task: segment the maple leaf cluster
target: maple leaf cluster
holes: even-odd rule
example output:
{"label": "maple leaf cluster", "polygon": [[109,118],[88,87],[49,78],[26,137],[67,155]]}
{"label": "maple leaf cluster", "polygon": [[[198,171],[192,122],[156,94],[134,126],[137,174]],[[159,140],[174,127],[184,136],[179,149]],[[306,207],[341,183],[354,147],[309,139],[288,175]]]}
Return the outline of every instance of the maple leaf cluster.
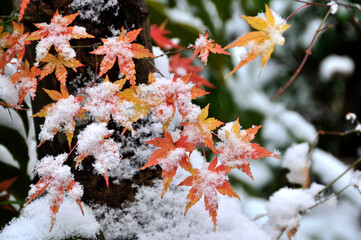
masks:
{"label": "maple leaf cluster", "polygon": [[[163,186],[162,198],[180,167],[191,174],[178,185],[191,187],[186,198],[185,215],[203,196],[206,209],[212,219],[215,231],[217,225],[218,193],[240,199],[228,181],[227,175],[231,170],[238,168],[253,179],[249,161],[267,157],[278,157],[276,153],[271,152],[255,143],[251,143],[261,125],[242,131],[238,120],[219,129],[217,135],[213,132],[225,123],[208,116],[209,104],[202,109],[191,101],[208,93],[201,89],[202,85],[213,87],[207,80],[199,75],[203,68],[191,64],[198,54],[202,62],[207,65],[209,53],[230,55],[222,47],[210,38],[207,30],[204,35],[200,34],[194,45],[189,45],[194,51],[192,58],[181,57],[179,53],[170,59],[170,71],[175,73],[171,80],[150,72],[148,84],[136,85],[136,75],[134,59],[155,58],[153,54],[141,44],[133,43],[141,32],[142,28],[126,31],[123,27],[119,36],[100,40],[104,43],[89,54],[105,55],[101,61],[98,82],[88,86],[76,96],[69,93],[66,87],[68,73],[66,68],[76,69],[83,66],[76,58],[76,54],[69,41],[72,39],[93,38],[83,27],[75,26],[69,27],[79,13],[63,16],[56,11],[50,23],[38,23],[34,25],[40,30],[30,33],[24,33],[24,25],[13,22],[13,32],[9,35],[0,25],[0,72],[16,56],[17,60],[16,66],[18,71],[9,78],[18,90],[19,96],[18,105],[13,107],[19,107],[27,93],[35,97],[38,81],[55,72],[56,77],[60,83],[60,91],[43,89],[54,102],[47,105],[32,117],[45,117],[44,125],[40,125],[39,144],[53,140],[54,136],[60,132],[65,133],[71,153],[76,148],[76,168],[89,156],[94,156],[94,169],[104,177],[107,186],[109,186],[108,172],[121,158],[117,144],[111,137],[114,132],[106,127],[111,118],[116,124],[135,134],[132,124],[152,112],[163,126],[164,136],[146,142],[158,148],[150,157],[141,170],[158,164],[162,168]],[[51,229],[65,195],[73,198],[81,208],[82,188],[74,179],[69,167],[63,163],[71,155],[65,153],[55,157],[48,156],[39,161],[35,169],[41,179],[30,190],[27,204],[46,191],[50,195]],[[282,34],[290,25],[277,23],[277,19],[266,4],[266,16],[250,17],[242,16],[250,25],[259,31],[250,33],[226,47],[247,46],[251,49],[246,58],[229,75],[262,53],[262,67],[268,60],[276,44],[282,45],[284,41]],[[206,146],[217,156],[209,164],[206,159],[202,168],[193,168],[189,156],[199,145]],[[170,32],[164,29],[165,25],[159,27],[153,25],[151,35],[156,43],[164,49],[181,48],[166,37]],[[31,41],[38,41],[36,48],[36,64],[31,67],[28,61],[22,62],[26,47]],[[117,60],[122,79],[110,80],[107,75],[103,81],[99,79],[113,67]],[[77,143],[73,144],[76,121],[81,119],[89,123],[77,136]],[[174,131],[168,131],[169,126],[178,111],[182,119],[180,126]],[[19,20],[23,16],[28,0],[22,0]],[[122,89],[128,80],[132,87]],[[53,46],[56,55],[49,53]]]}

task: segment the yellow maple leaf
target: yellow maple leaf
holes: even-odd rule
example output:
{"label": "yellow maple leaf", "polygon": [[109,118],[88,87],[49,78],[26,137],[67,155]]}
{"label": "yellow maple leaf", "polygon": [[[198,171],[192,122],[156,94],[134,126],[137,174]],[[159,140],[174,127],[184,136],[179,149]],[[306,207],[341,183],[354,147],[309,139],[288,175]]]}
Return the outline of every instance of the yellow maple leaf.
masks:
{"label": "yellow maple leaf", "polygon": [[239,63],[225,78],[229,77],[231,75],[243,66],[249,62],[255,59],[257,56],[262,55],[261,64],[262,69],[266,63],[269,59],[274,50],[275,45],[284,45],[285,39],[281,34],[288,29],[291,25],[286,24],[284,20],[275,13],[271,11],[269,7],[265,3],[266,12],[255,17],[241,16],[250,26],[259,31],[254,31],[246,34],[240,37],[234,42],[226,46],[225,49],[236,47],[245,47],[246,53],[241,57],[241,61]]}

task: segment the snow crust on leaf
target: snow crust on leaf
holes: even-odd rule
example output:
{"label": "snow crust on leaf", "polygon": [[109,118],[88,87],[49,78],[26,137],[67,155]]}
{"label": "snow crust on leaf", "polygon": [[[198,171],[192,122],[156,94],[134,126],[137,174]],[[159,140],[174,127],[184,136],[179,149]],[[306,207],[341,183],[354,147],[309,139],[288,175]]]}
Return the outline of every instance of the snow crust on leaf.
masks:
{"label": "snow crust on leaf", "polygon": [[308,174],[310,165],[310,162],[307,156],[309,150],[309,146],[308,143],[303,143],[299,144],[295,144],[288,148],[285,153],[282,163],[282,167],[286,168],[290,170],[290,172],[286,175],[288,180],[290,183],[299,184],[303,186],[309,185],[308,184],[309,178]]}
{"label": "snow crust on leaf", "polygon": [[115,141],[109,137],[113,134],[114,130],[110,130],[106,128],[106,123],[103,122],[99,123],[93,123],[87,126],[84,130],[79,133],[78,138],[78,143],[77,148],[78,156],[76,160],[78,165],[84,158],[90,155],[94,156],[95,162],[93,165],[95,169],[99,174],[103,175],[106,181],[107,186],[109,185],[108,178],[108,170],[114,168],[120,160],[120,156],[119,152],[118,147]]}
{"label": "snow crust on leaf", "polygon": [[183,118],[193,121],[197,118],[200,112],[200,108],[196,105],[192,103],[194,84],[187,81],[186,78],[179,78],[175,75],[172,81],[165,78],[156,76],[154,82],[148,85],[142,84],[139,87],[138,95],[139,99],[143,101],[152,106],[152,109],[155,115],[160,122],[167,127],[171,121],[174,115],[177,107]]}
{"label": "snow crust on leaf", "polygon": [[40,141],[52,140],[56,134],[59,130],[66,133],[73,133],[75,128],[75,118],[79,113],[81,107],[79,103],[79,99],[71,95],[67,98],[63,98],[59,99],[56,103],[54,103],[46,109],[46,115],[44,124],[40,126],[41,130],[38,137]]}
{"label": "snow crust on leaf", "polygon": [[111,113],[118,103],[120,99],[115,95],[120,89],[119,85],[112,83],[108,81],[105,81],[97,85],[91,87],[86,90],[88,97],[86,102],[82,108],[87,111],[98,121],[109,121]]}
{"label": "snow crust on leaf", "polygon": [[241,130],[238,119],[234,122],[228,123],[225,126],[218,130],[217,136],[222,140],[216,144],[216,150],[220,152],[219,157],[222,163],[228,166],[232,166],[236,167],[241,170],[253,179],[250,167],[250,159],[256,160],[260,158],[268,157],[272,156],[273,157],[279,158],[276,154],[271,152],[255,143],[250,143],[255,137],[258,130],[261,126],[256,126],[245,130]]}
{"label": "snow crust on leaf", "polygon": [[51,47],[54,46],[56,51],[63,56],[65,60],[69,60],[75,58],[76,54],[74,49],[71,46],[69,42],[71,39],[88,38],[95,38],[91,35],[87,34],[85,28],[77,26],[72,27],[68,27],[73,21],[79,13],[68,15],[63,17],[57,10],[52,19],[50,24],[44,23],[39,23],[34,25],[40,30],[31,33],[27,40],[40,40],[36,47],[36,61],[39,62],[47,55]]}
{"label": "snow crust on leaf", "polygon": [[269,201],[266,206],[267,210],[268,221],[264,227],[267,233],[268,232],[273,239],[278,239],[284,231],[287,232],[297,230],[298,227],[302,218],[301,216],[301,212],[306,210],[318,202],[314,199],[315,195],[325,186],[319,184],[313,183],[309,189],[291,189],[286,187],[281,189],[276,192],[271,196]]}

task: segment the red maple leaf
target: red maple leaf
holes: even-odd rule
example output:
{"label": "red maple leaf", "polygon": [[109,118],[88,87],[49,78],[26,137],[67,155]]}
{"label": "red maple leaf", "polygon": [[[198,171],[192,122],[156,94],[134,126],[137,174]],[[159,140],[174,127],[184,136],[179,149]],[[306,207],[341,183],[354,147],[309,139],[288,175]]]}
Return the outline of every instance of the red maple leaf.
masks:
{"label": "red maple leaf", "polygon": [[213,88],[215,86],[206,79],[199,75],[203,68],[199,66],[195,66],[191,64],[193,60],[192,58],[181,57],[180,54],[176,54],[170,59],[169,64],[169,68],[170,72],[178,74],[180,76],[184,76],[190,74],[190,81],[194,83],[199,88],[203,87],[202,86],[202,85]]}
{"label": "red maple leaf", "polygon": [[[276,154],[262,147],[256,143],[250,143],[254,138],[258,131],[261,126],[256,126],[245,130],[241,130],[238,119],[232,124],[230,131],[226,129],[220,129],[218,136],[220,136],[222,141],[217,143],[216,150],[220,152],[219,157],[222,163],[229,166],[234,166],[241,170],[253,179],[253,176],[251,172],[249,159],[258,160],[256,159],[267,157],[272,157],[279,158]],[[223,131],[225,132],[223,134],[219,133]],[[228,127],[226,125],[224,128]]]}
{"label": "red maple leaf", "polygon": [[[10,193],[9,189],[13,183],[17,180],[18,177],[17,176],[10,179],[2,180],[4,181],[0,182],[0,202],[8,201],[10,197]],[[0,208],[2,208],[9,211],[15,211],[15,210],[12,206],[7,204],[2,204],[4,205],[0,205]],[[6,192],[8,193],[5,193]]]}
{"label": "red maple leaf", "polygon": [[164,49],[168,50],[174,48],[179,49],[183,48],[182,47],[178,45],[173,43],[170,39],[163,35],[170,34],[170,31],[164,29],[163,23],[159,28],[155,23],[154,25],[152,25],[150,32],[150,34],[152,38],[156,43],[158,46]]}
{"label": "red maple leaf", "polygon": [[208,40],[209,33],[210,32],[206,31],[204,36],[201,34],[199,34],[199,38],[195,40],[195,45],[191,48],[195,49],[192,58],[199,54],[199,58],[200,57],[202,62],[206,65],[207,63],[209,52],[210,51],[213,53],[231,55],[226,51],[218,44],[213,41],[215,40]]}
{"label": "red maple leaf", "polygon": [[80,197],[82,196],[83,190],[79,183],[75,182],[69,166],[63,164],[67,158],[67,154],[65,153],[55,157],[51,156],[47,156],[40,160],[37,164],[35,171],[40,175],[40,180],[36,184],[32,186],[29,192],[29,198],[27,202],[24,206],[28,204],[37,197],[46,191],[49,196],[51,204],[50,206],[51,214],[51,224],[50,231],[51,231],[55,222],[57,214],[65,196],[64,192],[66,192],[68,196],[70,195],[77,203],[83,214],[84,215],[83,209],[82,209]]}
{"label": "red maple leaf", "polygon": [[34,40],[40,40],[36,47],[36,60],[39,62],[43,60],[47,55],[51,47],[54,46],[56,51],[60,54],[66,59],[70,59],[75,58],[76,54],[74,50],[71,46],[69,41],[72,39],[89,38],[93,38],[95,37],[87,33],[85,28],[77,26],[69,27],[67,25],[71,24],[79,13],[68,15],[63,17],[57,10],[52,19],[50,24],[44,23],[40,23],[34,24],[39,30],[31,33],[27,40],[33,41]]}
{"label": "red maple leaf", "polygon": [[100,55],[105,55],[101,62],[99,77],[106,73],[106,72],[112,68],[117,58],[120,71],[130,82],[133,87],[136,79],[135,74],[135,66],[133,58],[139,59],[143,58],[156,57],[151,53],[142,44],[131,43],[136,39],[142,28],[131,31],[125,34],[124,26],[122,29],[120,36],[116,39],[115,38],[101,39],[104,45],[99,47],[95,50],[89,53]]}
{"label": "red maple leaf", "polygon": [[217,157],[209,164],[208,169],[192,169],[192,175],[188,177],[178,185],[181,186],[192,186],[187,196],[187,200],[186,204],[185,213],[186,214],[188,210],[200,200],[204,194],[205,207],[209,214],[212,219],[214,226],[214,231],[216,230],[217,222],[218,198],[217,191],[221,194],[240,199],[229,183],[226,176],[233,168],[228,166],[222,165],[217,166]]}
{"label": "red maple leaf", "polygon": [[151,144],[159,148],[161,148],[154,152],[148,160],[148,161],[140,170],[153,166],[160,165],[162,168],[162,174],[164,186],[162,196],[163,197],[176,173],[179,164],[184,170],[190,171],[192,168],[187,152],[191,152],[194,148],[191,143],[186,142],[187,138],[186,136],[182,136],[174,143],[172,136],[169,132],[164,132],[164,138],[156,138],[145,143]]}
{"label": "red maple leaf", "polygon": [[25,39],[28,37],[28,33],[24,33],[24,28],[23,24],[19,24],[15,22],[12,22],[13,26],[13,32],[10,34],[3,35],[4,46],[2,46],[8,49],[1,55],[0,60],[0,69],[3,69],[15,56],[16,55],[18,60],[22,60],[25,53],[25,46],[31,43],[27,40]]}
{"label": "red maple leaf", "polygon": [[19,13],[19,17],[18,21],[21,21],[28,3],[31,1],[29,0],[21,0],[20,10]]}
{"label": "red maple leaf", "polygon": [[37,78],[40,74],[40,69],[39,69],[35,66],[34,66],[30,68],[30,64],[26,60],[25,63],[25,68],[22,69],[18,71],[14,74],[10,78],[13,83],[17,85],[17,87],[19,90],[19,105],[18,103],[19,107],[28,92],[33,99],[35,96],[37,86],[38,82]]}

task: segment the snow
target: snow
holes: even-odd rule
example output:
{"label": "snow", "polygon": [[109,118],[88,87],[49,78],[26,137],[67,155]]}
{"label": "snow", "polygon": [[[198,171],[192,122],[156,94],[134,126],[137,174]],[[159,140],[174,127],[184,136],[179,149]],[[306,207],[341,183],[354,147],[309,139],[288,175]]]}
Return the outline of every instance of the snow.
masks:
{"label": "snow", "polygon": [[317,184],[313,183],[309,189],[291,189],[286,187],[279,190],[272,195],[267,205],[267,215],[269,220],[264,227],[267,233],[268,232],[273,239],[278,239],[282,235],[284,231],[289,232],[298,227],[301,221],[301,212],[305,211],[312,206],[316,204],[314,197],[324,186]]}
{"label": "snow", "polygon": [[10,78],[4,75],[0,74],[0,100],[5,101],[0,103],[4,104],[4,102],[13,106],[14,106],[18,105],[19,99],[19,92],[15,84],[13,84],[10,80]]}
{"label": "snow", "polygon": [[309,177],[308,172],[309,172],[310,162],[308,158],[307,157],[309,149],[309,147],[308,143],[300,143],[302,144],[297,144],[293,145],[286,150],[282,163],[282,167],[289,169],[291,171],[287,174],[287,178],[290,183],[299,184],[303,186],[306,186],[308,181],[309,181]]}
{"label": "snow", "polygon": [[[161,180],[155,180],[152,187],[144,186],[139,187],[134,201],[124,204],[123,209],[116,209],[98,205],[93,206],[93,210],[100,224],[106,239],[136,238],[141,240],[152,239],[167,239],[171,240],[184,239],[195,239],[206,240],[210,239],[219,240],[223,239],[252,240],[256,240],[261,239],[268,240],[269,238],[255,223],[251,221],[241,212],[239,200],[227,197],[220,196],[217,227],[217,231],[213,233],[213,225],[209,216],[205,209],[203,198],[184,216],[184,211],[186,203],[186,196],[189,189],[182,187],[173,187],[177,184],[172,183],[169,188],[167,193],[161,200],[160,196],[163,188],[163,184]],[[201,165],[204,161],[203,157],[198,151],[194,151],[191,156],[191,161],[194,167]],[[180,169],[175,177],[174,182],[178,183],[189,175],[185,171]]]}
{"label": "snow", "polygon": [[353,60],[350,58],[351,57],[332,54],[324,59],[323,60],[320,65],[320,74],[321,76],[323,81],[327,81],[331,80],[334,75],[339,74],[343,76],[351,76],[354,72],[355,68],[355,64]]}
{"label": "snow", "polygon": [[331,14],[333,14],[333,15],[337,13],[338,11],[338,6],[337,1],[333,0],[332,0],[326,4],[329,5],[331,9]]}
{"label": "snow", "polygon": [[361,179],[361,171],[357,170],[353,173],[353,174],[351,178],[350,179],[350,185],[355,187],[358,188],[359,188],[359,186]]}
{"label": "snow", "polygon": [[78,99],[71,95],[67,98],[60,99],[50,107],[46,109],[46,115],[44,124],[40,126],[41,130],[38,137],[40,141],[52,140],[59,129],[67,133],[71,133],[74,131],[75,117],[79,112],[81,107],[80,106]]}
{"label": "snow", "polygon": [[51,214],[49,205],[50,199],[48,195],[35,200],[24,208],[23,208],[19,217],[12,220],[0,233],[0,240],[27,240],[50,239],[57,240],[75,237],[93,238],[97,234],[100,229],[100,226],[96,220],[91,209],[83,203],[84,217],[81,212],[81,211],[75,201],[69,198],[65,198],[61,206],[53,228],[51,232],[49,232],[50,226],[51,225],[50,218]]}
{"label": "snow", "polygon": [[[89,20],[94,23],[101,23],[100,16],[103,12],[112,11],[111,14],[115,14],[113,15],[118,17],[119,5],[117,0],[111,0],[107,1],[103,0],[73,0],[70,6],[74,11],[78,11],[80,12],[79,17],[83,20]],[[106,13],[109,14],[111,13]]]}
{"label": "snow", "polygon": [[347,119],[345,120],[351,121],[353,123],[357,118],[356,114],[354,113],[348,113],[345,118]]}
{"label": "snow", "polygon": [[[169,60],[166,54],[165,56],[155,58],[154,60],[155,66],[165,78],[169,79],[172,77],[169,71]],[[154,55],[157,56],[158,56],[165,53],[158,47],[153,46],[152,50]]]}
{"label": "snow", "polygon": [[[323,151],[319,149],[314,149],[311,155],[312,163],[312,168],[311,168],[314,173],[318,175],[323,183],[327,184],[331,182],[343,173],[348,167],[338,159],[333,156],[329,153]],[[347,188],[341,195],[345,196],[354,203],[355,207],[361,208],[361,201],[360,194],[357,189],[351,188]],[[350,178],[352,177],[352,173],[349,171],[341,178],[333,184],[332,189],[335,192],[339,191],[345,187],[350,184]]]}

